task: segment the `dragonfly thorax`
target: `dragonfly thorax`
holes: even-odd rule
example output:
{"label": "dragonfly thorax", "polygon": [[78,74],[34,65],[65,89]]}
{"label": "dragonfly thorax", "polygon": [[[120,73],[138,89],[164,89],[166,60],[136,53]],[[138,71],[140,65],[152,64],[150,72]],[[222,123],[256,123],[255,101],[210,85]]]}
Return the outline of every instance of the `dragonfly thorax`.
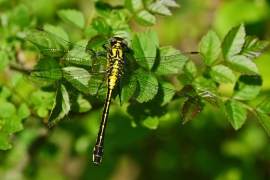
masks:
{"label": "dragonfly thorax", "polygon": [[122,36],[120,36],[116,35],[118,36],[113,36],[113,37],[109,39],[109,43],[111,46],[111,47],[107,53],[107,66],[106,70],[107,72],[108,88],[110,89],[114,89],[115,85],[116,85],[123,74],[124,56],[124,48],[128,47],[127,46],[127,43]]}

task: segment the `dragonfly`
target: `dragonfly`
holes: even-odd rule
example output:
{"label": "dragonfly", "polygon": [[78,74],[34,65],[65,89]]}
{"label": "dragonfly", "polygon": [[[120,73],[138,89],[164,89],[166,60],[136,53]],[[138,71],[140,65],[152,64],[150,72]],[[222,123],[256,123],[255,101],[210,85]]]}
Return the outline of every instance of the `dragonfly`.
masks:
{"label": "dragonfly", "polygon": [[[197,52],[193,52],[179,53],[172,55],[149,57],[135,57],[134,53],[128,45],[127,41],[121,35],[116,35],[110,38],[107,43],[101,44],[99,40],[100,37],[92,38],[85,46],[72,43],[61,38],[52,33],[41,28],[30,28],[26,30],[26,35],[25,39],[35,45],[41,52],[44,56],[33,69],[23,75],[24,80],[36,86],[47,86],[59,82],[63,79],[71,84],[76,89],[86,94],[95,95],[107,93],[102,114],[100,125],[93,152],[93,164],[98,167],[101,162],[103,154],[105,133],[106,125],[109,113],[109,109],[115,88],[118,92],[114,97],[120,105],[127,102],[132,102],[142,103],[151,102],[151,106],[146,107],[155,111],[156,106],[163,106],[171,102],[176,96],[187,99],[194,97],[194,93],[189,93],[191,87],[189,86],[184,90],[176,90],[171,81],[171,77],[179,75],[187,62],[191,61],[190,58],[195,59],[201,59],[201,54]],[[107,39],[103,37],[102,42]]]}

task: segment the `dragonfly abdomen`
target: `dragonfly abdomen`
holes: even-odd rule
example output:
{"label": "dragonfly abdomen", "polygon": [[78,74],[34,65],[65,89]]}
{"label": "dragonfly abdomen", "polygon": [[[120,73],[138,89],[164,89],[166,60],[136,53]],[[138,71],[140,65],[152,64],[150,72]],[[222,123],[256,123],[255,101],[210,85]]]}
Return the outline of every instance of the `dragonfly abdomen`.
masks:
{"label": "dragonfly abdomen", "polygon": [[110,89],[108,88],[106,100],[105,102],[103,111],[101,121],[99,130],[98,134],[94,148],[93,155],[93,161],[95,166],[99,166],[100,163],[102,159],[103,151],[104,144],[105,132],[107,121],[108,116],[109,112],[109,107],[110,107],[112,91],[114,89]]}

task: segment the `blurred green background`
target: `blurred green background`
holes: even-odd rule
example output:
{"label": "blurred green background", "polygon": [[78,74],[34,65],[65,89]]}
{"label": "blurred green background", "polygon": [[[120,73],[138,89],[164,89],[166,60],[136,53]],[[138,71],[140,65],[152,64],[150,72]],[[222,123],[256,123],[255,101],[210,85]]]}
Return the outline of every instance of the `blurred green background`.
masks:
{"label": "blurred green background", "polygon": [[[126,112],[126,106],[120,107],[112,103],[107,128],[103,160],[100,167],[94,167],[92,161],[92,151],[99,125],[103,104],[100,99],[100,106],[94,107],[90,112],[82,114],[71,114],[51,130],[37,118],[28,118],[24,123],[24,130],[14,134],[11,138],[13,148],[6,151],[0,151],[0,178],[4,180],[19,180],[30,179],[43,180],[79,179],[142,180],[182,179],[207,180],[211,179],[220,180],[265,180],[270,179],[270,143],[268,135],[255,116],[249,112],[247,122],[240,130],[235,131],[228,122],[222,106],[220,112],[207,104],[200,115],[188,123],[182,126],[179,114],[171,114],[171,121],[160,121],[157,131],[140,126],[133,127],[131,119]],[[157,25],[150,28],[142,27],[131,21],[134,32],[138,32],[148,29],[155,29],[159,36],[160,45],[171,45],[182,51],[197,51],[200,40],[211,28],[217,33],[221,40],[231,28],[241,22],[245,24],[247,35],[257,36],[261,39],[269,41],[270,27],[270,1],[264,0],[177,0],[181,7],[172,10],[173,15],[169,17],[158,16]],[[44,24],[50,24],[60,26],[69,32],[70,41],[78,39],[79,31],[61,21],[57,14],[58,10],[67,8],[76,9],[83,12],[86,19],[92,16],[94,11],[93,2],[85,0],[54,0],[20,1],[16,0],[10,1],[0,0],[0,21],[3,27],[10,14],[20,14],[21,6],[29,12],[29,19],[35,17],[32,23],[42,28]],[[255,61],[263,78],[263,94],[270,94],[270,84],[269,71],[270,55],[269,49]],[[29,93],[36,88],[23,81],[18,86],[21,90],[20,96],[28,98]],[[230,96],[233,89],[233,83],[220,86],[220,91],[223,96]],[[113,5],[122,5],[124,1],[107,2]],[[20,28],[20,18],[18,24],[13,27],[14,32]],[[10,32],[10,39],[12,41],[12,32]],[[11,99],[15,102],[20,99]]]}

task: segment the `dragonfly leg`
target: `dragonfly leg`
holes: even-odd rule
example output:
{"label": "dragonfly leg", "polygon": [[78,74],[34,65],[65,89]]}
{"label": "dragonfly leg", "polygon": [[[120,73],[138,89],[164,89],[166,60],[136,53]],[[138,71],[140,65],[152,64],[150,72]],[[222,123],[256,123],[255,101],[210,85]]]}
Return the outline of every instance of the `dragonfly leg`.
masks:
{"label": "dragonfly leg", "polygon": [[105,45],[107,44],[103,44],[102,46],[105,50],[109,52],[110,50],[110,48]]}
{"label": "dragonfly leg", "polygon": [[97,52],[97,54],[96,52],[97,56],[106,56],[107,52]]}

